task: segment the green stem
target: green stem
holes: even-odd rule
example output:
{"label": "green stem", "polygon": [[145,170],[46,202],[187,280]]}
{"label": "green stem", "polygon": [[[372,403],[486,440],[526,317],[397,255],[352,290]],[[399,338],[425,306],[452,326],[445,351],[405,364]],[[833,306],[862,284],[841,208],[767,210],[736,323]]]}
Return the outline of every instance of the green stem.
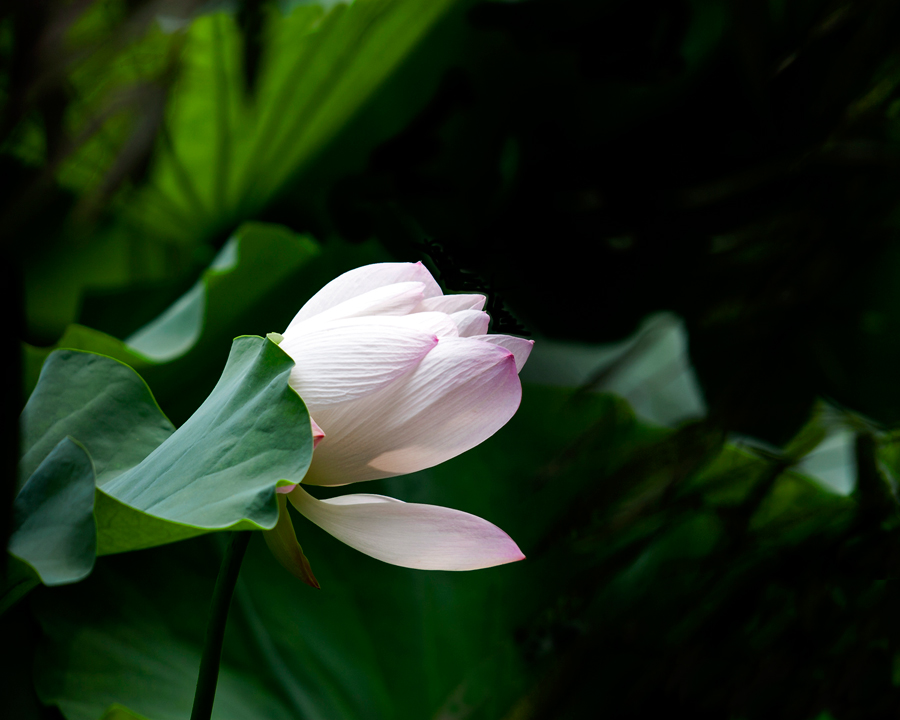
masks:
{"label": "green stem", "polygon": [[214,590],[191,716],[191,720],[209,720],[214,703],[227,616],[242,561],[249,542],[252,531],[236,531],[231,534],[219,572]]}

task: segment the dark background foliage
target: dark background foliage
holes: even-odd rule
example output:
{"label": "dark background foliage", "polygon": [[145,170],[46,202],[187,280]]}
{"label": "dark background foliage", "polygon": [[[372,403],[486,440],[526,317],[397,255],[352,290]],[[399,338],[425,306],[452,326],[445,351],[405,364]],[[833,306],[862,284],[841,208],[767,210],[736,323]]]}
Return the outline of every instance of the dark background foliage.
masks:
{"label": "dark background foliage", "polygon": [[[520,539],[528,562],[467,577],[419,576],[353,554],[316,530],[297,531],[317,570],[325,565],[322,598],[278,586],[276,566],[259,551],[244,575],[266,577],[247,592],[231,642],[264,645],[273,633],[288,679],[266,679],[234,648],[231,668],[251,679],[233,697],[302,697],[286,716],[485,718],[645,717],[662,713],[721,718],[870,718],[900,710],[900,628],[897,621],[898,521],[893,479],[900,405],[900,165],[900,4],[889,0],[548,0],[443,2],[426,21],[423,2],[370,0],[331,7],[252,0],[223,6],[151,1],[9,3],[1,13],[0,199],[8,357],[14,365],[6,398],[6,477],[14,478],[15,421],[46,350],[58,343],[111,354],[136,366],[176,425],[185,420],[213,386],[234,335],[278,330],[322,283],[351,267],[380,260],[425,260],[447,290],[486,292],[495,332],[533,335],[539,343],[607,344],[629,338],[655,313],[668,310],[684,320],[689,358],[708,411],[666,429],[637,417],[598,368],[580,389],[531,375],[520,416],[486,445],[414,480],[382,481],[389,493],[478,511]],[[40,589],[5,615],[5,662],[16,674],[15,717],[100,717],[78,705],[77,677],[94,663],[83,638],[134,637],[131,601],[181,608],[184,587],[211,582],[219,544],[203,539],[101,561],[91,579],[70,588]],[[134,360],[122,343],[206,276],[205,330],[187,354],[167,364]],[[853,494],[827,493],[797,464],[837,427],[850,435]],[[155,671],[138,650],[98,696],[138,711]],[[246,221],[269,224],[254,262],[245,228],[240,265],[216,291],[206,265]],[[187,617],[202,623],[204,585],[194,607],[158,611],[185,647],[200,642]],[[259,113],[213,143],[199,118],[233,117],[232,100]],[[223,90],[203,95],[190,74],[203,51],[221,71]],[[179,192],[188,220],[164,223],[157,195]],[[321,244],[314,257],[278,250],[294,235],[307,234]],[[227,28],[198,50],[188,39],[192,22]],[[267,121],[270,131],[240,165],[238,146]],[[349,613],[355,618],[355,641],[336,636]],[[268,76],[289,77],[282,94],[267,91]],[[141,569],[169,584],[141,590]],[[292,30],[304,12],[317,21]],[[305,629],[285,628],[285,614]]]}

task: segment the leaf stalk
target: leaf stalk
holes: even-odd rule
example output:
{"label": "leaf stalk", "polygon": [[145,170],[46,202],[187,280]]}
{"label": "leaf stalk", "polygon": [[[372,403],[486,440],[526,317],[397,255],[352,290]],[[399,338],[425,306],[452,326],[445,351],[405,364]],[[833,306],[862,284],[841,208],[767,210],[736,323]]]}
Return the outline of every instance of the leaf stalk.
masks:
{"label": "leaf stalk", "polygon": [[236,531],[231,533],[214,589],[191,715],[191,720],[209,720],[212,712],[218,679],[226,622],[235,586],[252,531]]}

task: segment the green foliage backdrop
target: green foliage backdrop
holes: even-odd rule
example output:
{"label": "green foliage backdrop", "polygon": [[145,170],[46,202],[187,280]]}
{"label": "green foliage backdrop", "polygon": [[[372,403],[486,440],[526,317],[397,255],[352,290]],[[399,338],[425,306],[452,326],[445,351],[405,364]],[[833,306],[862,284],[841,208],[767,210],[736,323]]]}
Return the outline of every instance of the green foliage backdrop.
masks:
{"label": "green foliage backdrop", "polygon": [[[894,716],[900,709],[900,528],[896,481],[900,468],[900,45],[900,4],[889,0],[439,0],[303,0],[23,2],[0,9],[0,225],[7,331],[2,535],[8,539],[0,620],[3,717],[81,720],[188,718],[212,587],[228,527],[272,528],[278,511],[273,488],[304,472],[312,452],[305,407],[284,384],[291,360],[263,336],[282,331],[302,304],[326,282],[352,267],[388,260],[425,262],[446,291],[484,292],[495,332],[530,335],[537,343],[523,375],[523,405],[508,425],[481,446],[436,468],[370,484],[365,491],[456,508],[488,518],[518,541],[526,561],[471,573],[421,572],[383,564],[346,547],[291,510],[299,541],[323,589],[314,591],[280,567],[256,532],[243,566],[228,627],[215,718],[365,718],[471,720],[654,716],[849,719]],[[179,465],[158,478],[144,461],[157,447],[178,447]],[[253,402],[253,417],[271,431],[247,438],[239,426]],[[196,467],[224,457],[215,489]],[[151,494],[127,494],[125,475],[153,487]]]}

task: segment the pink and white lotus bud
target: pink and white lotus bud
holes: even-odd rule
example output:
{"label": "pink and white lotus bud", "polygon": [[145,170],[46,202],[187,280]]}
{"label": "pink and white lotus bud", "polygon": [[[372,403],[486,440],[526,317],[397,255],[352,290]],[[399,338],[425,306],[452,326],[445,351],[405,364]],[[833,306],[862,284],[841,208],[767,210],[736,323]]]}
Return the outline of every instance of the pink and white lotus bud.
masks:
{"label": "pink and white lotus bud", "polygon": [[[422,263],[383,263],[357,268],[330,282],[305,304],[284,332],[280,346],[296,361],[289,382],[305,402],[312,418],[315,450],[304,484],[334,486],[406,474],[439,464],[481,443],[507,423],[519,406],[522,391],[518,375],[532,348],[532,340],[487,333],[489,317],[482,309],[486,300],[481,294],[445,295]],[[523,554],[507,534],[487,521],[461,511],[364,494],[318,501],[298,485],[285,491],[299,512],[341,541],[373,557],[400,566],[424,569],[463,570],[487,567],[523,559]]]}

